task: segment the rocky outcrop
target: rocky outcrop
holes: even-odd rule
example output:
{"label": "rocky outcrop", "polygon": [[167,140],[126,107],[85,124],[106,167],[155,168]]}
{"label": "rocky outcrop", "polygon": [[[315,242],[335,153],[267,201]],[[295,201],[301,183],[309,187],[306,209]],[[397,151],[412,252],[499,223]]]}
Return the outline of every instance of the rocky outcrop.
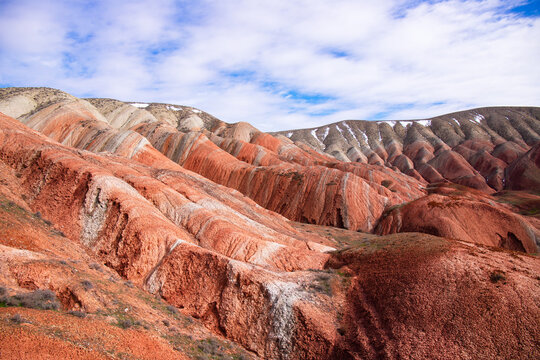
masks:
{"label": "rocky outcrop", "polygon": [[529,190],[539,192],[540,190],[540,142],[534,146],[526,153],[519,157],[506,168],[506,174],[505,179],[507,183],[507,188],[514,190]]}
{"label": "rocky outcrop", "polygon": [[[56,224],[65,236],[78,242],[90,254],[115,272],[180,307],[188,314],[201,318],[211,328],[216,316],[225,319],[223,306],[228,306],[227,316],[238,320],[257,315],[267,331],[263,333],[252,332],[249,327],[238,328],[237,321],[219,322],[218,329],[230,338],[242,338],[245,346],[267,358],[278,358],[294,352],[292,327],[296,316],[295,303],[301,301],[314,304],[330,301],[327,297],[309,294],[300,284],[308,284],[312,275],[308,272],[289,276],[279,270],[321,269],[330,255],[320,252],[331,248],[314,242],[318,237],[291,228],[283,219],[243,199],[244,205],[274,227],[284,226],[284,231],[274,231],[210,197],[211,192],[231,192],[205,181],[201,190],[194,186],[201,178],[175,165],[179,171],[150,169],[138,162],[136,154],[131,158],[73,150],[53,142],[25,127],[12,118],[0,116],[0,159],[15,175],[30,208],[40,211],[41,216]],[[245,302],[255,304],[256,298],[265,300],[251,314],[235,304]],[[280,294],[282,281],[292,299],[281,305]],[[281,306],[290,312],[290,319],[282,319]],[[218,296],[223,303],[215,304],[211,296]],[[189,295],[188,300],[178,300],[179,294]],[[287,232],[297,235],[302,240],[287,236]],[[292,329],[282,333],[281,324]],[[222,198],[240,196],[222,193]],[[229,298],[224,295],[236,288]],[[287,283],[295,283],[294,288],[289,288]],[[273,331],[273,322],[280,322]],[[246,283],[237,283],[241,277]],[[171,161],[163,157],[165,163]]]}
{"label": "rocky outcrop", "polygon": [[[159,242],[160,252],[152,254],[155,263],[178,239],[195,243],[214,249],[223,249],[225,255],[245,261],[292,269],[298,267],[287,262],[285,253],[292,249],[294,261],[302,258],[301,251],[326,250],[325,246],[318,246],[312,241],[292,229],[284,219],[261,208],[224,188],[220,189],[172,162],[152,148],[141,148],[132,158],[136,162],[130,162],[124,157],[84,153],[84,160],[76,153],[66,148],[52,147],[43,140],[21,136],[8,142],[15,147],[3,147],[3,157],[13,166],[24,169],[28,177],[27,187],[39,189],[39,194],[32,194],[34,206],[49,217],[71,219],[74,225],[65,232],[105,255],[110,253],[110,244],[100,242],[120,238],[127,243],[131,237],[140,237],[142,228],[148,227],[144,233],[148,241]],[[313,267],[324,262],[325,255],[307,256],[303,266]],[[5,136],[16,131],[11,119],[4,117],[2,123]],[[71,189],[72,195],[57,196],[59,182],[65,188]],[[142,165],[148,161],[158,168],[156,160],[161,161],[163,170],[157,171]],[[121,272],[120,254],[110,254],[118,264],[117,270]],[[219,199],[213,198],[212,193],[224,192]],[[231,201],[233,207],[227,206],[227,201]],[[86,195],[83,199],[80,195],[81,191]],[[135,261],[132,257],[124,261]],[[243,203],[243,207],[238,206],[239,201]]]}
{"label": "rocky outcrop", "polygon": [[[303,166],[282,161],[274,153],[270,157],[262,148],[246,143],[237,143],[240,149],[232,152],[246,161],[241,161],[217,146],[203,134],[194,132],[182,133],[162,123],[145,123],[133,129],[146,137],[154,147],[171,159],[184,167],[200,174],[213,181],[237,190],[256,201],[259,205],[283,215],[292,220],[369,231],[387,203],[401,202],[400,193],[395,194],[373,181],[367,181],[349,172],[332,169],[327,166]],[[408,198],[409,194],[421,194],[420,187],[417,182],[404,197]],[[248,163],[251,158],[254,163],[265,162],[269,166],[255,166]],[[243,151],[242,145],[252,145],[247,150],[257,150],[249,154]],[[260,160],[256,160],[257,154],[263,154]]]}
{"label": "rocky outcrop", "polygon": [[380,235],[405,232],[420,232],[480,244],[504,248],[517,251],[536,253],[540,250],[540,231],[524,217],[513,212],[509,208],[498,203],[491,197],[452,185],[432,187],[429,195],[393,208],[389,209],[381,219],[375,231]]}
{"label": "rocky outcrop", "polygon": [[[347,275],[350,285],[340,327],[342,352],[337,352],[335,358],[440,359],[456,358],[525,359],[534,358],[540,355],[537,338],[540,300],[538,292],[538,258],[504,251],[494,252],[487,248],[467,243],[448,241],[433,236],[407,233],[387,236],[370,244],[368,243],[337,253],[329,265]],[[348,356],[347,351],[353,352],[355,356]]]}
{"label": "rocky outcrop", "polygon": [[[174,169],[181,168],[169,161],[164,161],[156,149],[184,168],[194,171],[215,182],[237,190],[265,208],[279,213],[293,220],[358,229],[369,231],[388,203],[393,204],[422,194],[419,184],[415,184],[407,193],[394,193],[371,181],[321,165],[325,157],[306,152],[292,144],[285,143],[244,124],[233,127],[219,128],[218,133],[231,133],[233,137],[219,143],[219,136],[207,131],[209,135],[224,148],[234,153],[236,157],[211,142],[203,132],[182,132],[167,123],[160,121],[146,110],[113,100],[91,101],[99,107],[99,111],[85,100],[63,97],[51,92],[49,97],[35,104],[35,109],[20,117],[21,122],[65,145],[94,152],[110,152],[123,157],[131,158],[150,166],[159,163],[161,168]],[[37,90],[19,91],[17,96],[31,97]],[[374,191],[365,192],[358,190],[372,187]],[[216,126],[211,121],[208,126]],[[390,173],[382,176],[391,177]],[[237,139],[242,138],[251,142]]]}
{"label": "rocky outcrop", "polygon": [[[95,152],[107,151],[130,158],[136,153],[139,160],[151,165],[160,160],[153,148],[157,149],[175,162],[215,182],[237,190],[256,201],[259,205],[283,215],[292,220],[344,227],[369,231],[387,204],[393,204],[422,195],[422,184],[382,168],[369,170],[369,175],[346,166],[338,167],[326,157],[297,147],[286,140],[280,140],[243,124],[229,128],[218,127],[217,133],[231,133],[232,138],[223,138],[206,130],[214,143],[210,142],[204,132],[183,132],[156,118],[145,110],[114,100],[91,100],[99,109],[100,113],[85,101],[76,99],[64,100],[56,104],[52,95],[45,107],[41,106],[39,111],[31,112],[20,118],[23,123],[66,145]],[[397,177],[408,184],[406,189],[395,185],[392,192],[380,185],[384,182],[390,182]],[[210,121],[208,126],[216,125]],[[318,199],[326,199],[322,203]],[[97,111],[100,115],[94,116]]]}
{"label": "rocky outcrop", "polygon": [[364,121],[348,120],[312,129],[283,131],[276,134],[290,138],[295,144],[304,143],[317,150],[333,156],[339,160],[395,167],[407,175],[418,178],[418,176],[431,183],[447,180],[491,193],[507,188],[511,188],[512,179],[505,179],[504,174],[505,168],[540,140],[540,121],[538,108],[496,107],[469,110],[422,120],[398,121]]}

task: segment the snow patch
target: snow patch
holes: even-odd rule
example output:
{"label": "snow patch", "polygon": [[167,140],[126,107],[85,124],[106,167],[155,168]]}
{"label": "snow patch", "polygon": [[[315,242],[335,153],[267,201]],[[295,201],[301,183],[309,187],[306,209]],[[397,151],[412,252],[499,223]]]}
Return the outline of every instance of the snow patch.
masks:
{"label": "snow patch", "polygon": [[399,122],[403,127],[407,127],[408,125],[412,125],[413,123],[413,121],[399,121]]}
{"label": "snow patch", "polygon": [[368,138],[365,132],[361,132],[363,139],[364,140],[367,145],[368,143]]}
{"label": "snow patch", "polygon": [[482,115],[477,113],[476,114],[473,119],[472,121],[480,125],[481,125],[481,120],[482,120],[486,118]]}
{"label": "snow patch", "polygon": [[145,103],[130,103],[131,105],[136,107],[139,108],[145,108],[149,106],[149,104]]}
{"label": "snow patch", "polygon": [[383,121],[377,121],[377,124],[386,123],[388,124],[393,128],[397,122],[398,121],[390,120],[385,120]]}
{"label": "snow patch", "polygon": [[197,113],[202,113],[202,111],[198,109],[192,108],[192,110],[191,108],[192,112],[196,113],[199,114]]}
{"label": "snow patch", "polygon": [[343,130],[337,125],[336,124],[336,128],[340,133],[343,138],[345,138],[345,136],[343,134]]}
{"label": "snow patch", "polygon": [[318,129],[312,129],[311,132],[312,136],[318,141],[323,148],[324,148],[324,145],[318,137],[317,138],[316,131]]}
{"label": "snow patch", "polygon": [[167,105],[167,109],[170,110],[179,111],[183,109],[172,105]]}
{"label": "snow patch", "polygon": [[431,124],[431,120],[420,120],[416,121],[416,122],[424,126],[430,126]]}
{"label": "snow patch", "polygon": [[343,122],[343,124],[347,129],[348,131],[356,141],[360,144],[360,143],[357,137],[356,136],[356,135],[350,126],[345,122]]}
{"label": "snow patch", "polygon": [[326,127],[325,130],[323,137],[323,141],[326,139],[329,133],[329,127]]}
{"label": "snow patch", "polygon": [[286,135],[286,137],[290,138],[292,136],[293,132],[288,132]]}

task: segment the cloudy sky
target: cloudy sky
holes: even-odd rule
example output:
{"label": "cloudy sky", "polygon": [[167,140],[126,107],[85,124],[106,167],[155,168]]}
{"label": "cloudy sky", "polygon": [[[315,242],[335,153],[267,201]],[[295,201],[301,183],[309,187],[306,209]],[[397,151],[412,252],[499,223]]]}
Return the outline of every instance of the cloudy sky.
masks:
{"label": "cloudy sky", "polygon": [[540,1],[502,0],[277,0],[270,1],[240,0],[69,1],[55,0],[0,0],[0,86],[45,86],[58,88],[80,97],[109,97],[127,101],[162,102],[195,106],[229,122],[246,121],[265,131],[310,127],[346,119],[399,119],[422,118],[478,106],[501,105],[540,105]]}

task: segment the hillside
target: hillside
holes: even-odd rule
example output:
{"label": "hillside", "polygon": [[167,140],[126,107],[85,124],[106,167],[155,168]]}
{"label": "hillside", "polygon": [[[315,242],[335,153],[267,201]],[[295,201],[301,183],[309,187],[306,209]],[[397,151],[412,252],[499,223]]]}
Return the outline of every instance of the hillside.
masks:
{"label": "hillside", "polygon": [[[422,120],[394,121],[370,121],[350,120],[311,129],[284,131],[274,134],[285,136],[297,144],[306,144],[316,150],[330,155],[341,161],[350,161],[390,167],[410,176],[432,182],[446,180],[478,189],[488,193],[509,189],[522,188],[518,181],[505,175],[505,168],[540,141],[540,108],[493,107],[468,110]],[[537,177],[527,181],[534,183],[534,190],[540,190],[540,181]]]}
{"label": "hillside", "polygon": [[[246,123],[227,124],[201,110],[182,105],[132,103],[109,99],[80,99],[59,90],[44,88],[0,88],[0,295],[0,354],[6,358],[36,359],[48,354],[63,358],[355,359],[442,359],[455,358],[524,359],[540,357],[540,226],[537,175],[540,168],[537,108],[516,110],[507,120],[513,130],[502,130],[495,115],[481,119],[487,125],[456,125],[435,150],[438,118],[429,125],[413,124],[400,130],[399,125],[355,123],[357,128],[381,129],[380,140],[372,140],[366,129],[367,142],[356,149],[366,157],[351,161],[312,143],[355,134],[342,131],[349,121],[314,130],[317,139],[302,138],[308,130],[293,131],[289,137],[264,133]],[[486,154],[501,161],[501,193],[458,151],[475,148],[478,143],[494,145]],[[441,178],[425,178],[414,163],[429,165]],[[396,166],[398,157],[412,162],[410,172]],[[476,140],[483,132],[491,134],[483,143]]]}

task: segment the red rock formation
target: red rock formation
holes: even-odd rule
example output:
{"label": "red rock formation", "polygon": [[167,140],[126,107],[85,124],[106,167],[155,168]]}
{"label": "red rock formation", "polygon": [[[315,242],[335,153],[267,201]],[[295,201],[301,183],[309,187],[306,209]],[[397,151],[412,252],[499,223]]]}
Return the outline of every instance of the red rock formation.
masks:
{"label": "red rock formation", "polygon": [[485,247],[460,242],[448,241],[433,236],[418,234],[397,234],[335,254],[330,266],[347,275],[347,281],[351,284],[347,293],[347,301],[340,325],[340,341],[333,355],[334,358],[443,359],[475,358],[498,359],[527,359],[539,357],[538,336],[539,307],[540,299],[537,275],[540,271],[538,259],[527,255],[505,252],[494,252]]}
{"label": "red rock formation", "polygon": [[[34,325],[24,327],[9,320],[15,308],[0,309],[0,341],[13,342],[12,331],[22,338],[21,348],[30,355],[39,353],[26,339],[37,339],[58,356],[106,357],[115,347],[136,358],[145,352],[163,358],[197,349],[197,339],[226,337],[264,359],[379,358],[472,358],[481,353],[490,358],[537,358],[540,304],[536,285],[540,264],[535,256],[419,234],[395,234],[381,237],[328,227],[295,225],[269,208],[294,219],[370,230],[386,206],[413,200],[388,212],[377,227],[381,232],[402,231],[407,227],[474,242],[530,252],[537,251],[539,230],[488,195],[451,184],[430,187],[431,194],[423,197],[425,184],[388,167],[410,151],[415,157],[398,160],[413,174],[418,164],[438,175],[437,164],[453,165],[465,178],[476,155],[488,172],[500,165],[493,151],[470,142],[464,145],[460,158],[449,154],[448,142],[457,147],[462,138],[480,131],[473,126],[456,127],[442,144],[431,131],[414,124],[415,132],[426,141],[413,143],[402,152],[398,138],[406,135],[387,126],[370,126],[368,131],[381,139],[369,140],[375,149],[368,155],[385,163],[387,167],[337,162],[306,147],[264,134],[245,123],[230,125],[187,107],[170,110],[167,104],[149,104],[155,115],[112,100],[92,101],[100,109],[66,94],[41,89],[17,92],[16,106],[0,100],[0,107],[18,113],[19,121],[0,114],[0,225],[0,259],[0,282],[10,296],[15,292],[50,288],[63,307],[46,323],[47,314],[37,310],[20,310]],[[519,144],[532,139],[522,123],[507,135]],[[113,326],[120,319],[141,319],[133,330],[123,330]],[[69,322],[68,310],[85,310],[90,317]],[[141,289],[176,306],[181,312],[169,317],[171,309]],[[60,326],[64,339],[40,336],[40,331],[52,333]],[[503,136],[485,130],[481,133],[504,145]],[[344,124],[328,136],[337,136],[348,129]],[[90,344],[92,351],[77,352],[80,344]],[[349,248],[330,253],[326,251],[345,245]],[[124,284],[118,275],[140,287]],[[351,135],[346,135],[361,144],[364,140]],[[106,334],[120,338],[115,344]],[[129,338],[142,346],[129,346]],[[5,297],[5,290],[0,290],[0,303]],[[28,124],[49,137],[28,128]]]}
{"label": "red rock formation", "polygon": [[[329,249],[313,242],[300,241],[283,234],[290,233],[306,239],[318,239],[315,235],[302,234],[286,225],[283,219],[264,210],[244,198],[243,205],[275,227],[284,226],[284,231],[274,232],[244,215],[236,214],[236,221],[243,222],[242,227],[233,227],[234,211],[219,201],[210,198],[204,188],[217,193],[224,190],[188,173],[177,165],[178,171],[156,171],[137,162],[137,157],[128,158],[72,150],[49,140],[7,117],[0,115],[0,159],[20,180],[21,187],[31,207],[40,211],[43,217],[52,221],[70,238],[80,242],[84,249],[122,276],[146,288],[152,293],[158,293],[190,314],[201,318],[210,328],[216,320],[214,311],[216,304],[210,303],[213,288],[223,291],[215,293],[229,310],[219,309],[219,329],[230,338],[241,339],[245,346],[268,358],[275,358],[286,352],[294,353],[292,328],[282,334],[281,321],[290,328],[295,321],[295,303],[300,300],[315,304],[330,301],[327,297],[313,296],[301,286],[313,277],[308,273],[288,276],[274,271],[322,267],[329,255],[308,248]],[[259,326],[264,326],[265,332],[253,332],[249,326],[239,327],[235,319],[225,323],[226,315],[233,319],[259,318]],[[285,289],[290,297],[289,302],[274,304]],[[254,312],[246,312],[244,307],[234,305],[240,302],[253,305]],[[176,300],[180,294],[190,295],[188,300]],[[230,192],[221,198],[240,196]],[[283,311],[289,311],[288,318],[282,319]],[[264,303],[255,306],[257,299],[264,299]],[[198,289],[204,289],[205,296],[199,296]],[[320,356],[329,348],[325,348],[315,355]],[[236,283],[241,278],[245,278],[246,283]],[[225,293],[233,290],[231,296],[226,298]],[[182,291],[168,292],[172,287]],[[202,189],[192,187],[199,182]],[[317,332],[317,325],[310,331]],[[168,277],[171,270],[175,276]]]}
{"label": "red rock formation", "polygon": [[520,157],[510,164],[506,170],[505,179],[505,188],[516,190],[525,190],[540,191],[540,142],[534,146],[525,154]]}
{"label": "red rock formation", "polygon": [[486,245],[501,247],[513,250],[534,253],[539,252],[540,242],[540,231],[530,224],[526,218],[514,213],[506,207],[495,202],[493,198],[461,188],[456,190],[453,185],[441,186],[432,190],[433,193],[390,210],[381,218],[375,232],[382,235],[403,232],[419,232]]}
{"label": "red rock formation", "polygon": [[[340,167],[326,162],[330,158],[310,151],[305,151],[286,141],[282,141],[244,124],[223,128],[220,124],[218,133],[233,136],[225,139],[207,132],[219,147],[214,144],[201,132],[184,133],[150,115],[146,119],[140,111],[132,112],[125,108],[125,104],[114,100],[94,101],[108,118],[93,115],[99,112],[84,100],[62,98],[58,104],[55,97],[46,99],[48,106],[39,105],[39,111],[28,113],[20,120],[63,144],[95,152],[108,151],[124,157],[133,158],[149,166],[159,163],[169,169],[174,169],[175,165],[160,158],[157,149],[175,162],[215,182],[237,190],[267,209],[277,212],[292,220],[345,227],[355,230],[369,231],[388,203],[392,204],[421,195],[420,183],[382,168],[370,168],[368,177],[365,171],[346,165]],[[407,184],[404,188],[396,182],[391,191],[381,187],[383,181],[391,182],[397,176]],[[122,129],[112,128],[106,121]],[[132,124],[136,124],[129,130],[125,129]],[[330,168],[341,168],[341,172]],[[122,125],[121,120],[126,122],[126,126]]]}
{"label": "red rock formation", "polygon": [[[269,153],[254,145],[236,141],[226,142],[215,139],[220,145],[240,158],[241,160],[222,150],[201,133],[182,133],[163,123],[142,123],[133,129],[146,137],[155,147],[172,160],[189,169],[225,186],[236,189],[267,209],[280,213],[291,220],[343,227],[356,230],[361,229],[369,231],[388,202],[395,203],[422,193],[416,180],[407,179],[407,183],[413,184],[405,194],[393,193],[372,180],[368,182],[362,179],[369,177],[365,173],[360,179],[360,168],[356,173],[353,166],[344,165],[342,169],[333,163],[322,166],[304,166],[283,161],[274,153]],[[269,164],[269,166],[252,166],[249,162]],[[342,171],[328,168],[334,166]]]}

